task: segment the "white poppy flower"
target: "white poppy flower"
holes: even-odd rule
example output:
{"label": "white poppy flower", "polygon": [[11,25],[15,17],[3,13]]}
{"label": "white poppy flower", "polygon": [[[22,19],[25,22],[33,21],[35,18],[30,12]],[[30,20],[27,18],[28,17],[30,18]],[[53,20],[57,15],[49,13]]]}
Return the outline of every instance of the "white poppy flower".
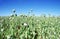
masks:
{"label": "white poppy flower", "polygon": [[24,23],[24,26],[27,26],[27,23]]}
{"label": "white poppy flower", "polygon": [[1,31],[2,33],[4,29],[1,29]]}
{"label": "white poppy flower", "polygon": [[56,34],[56,32],[53,33]]}
{"label": "white poppy flower", "polygon": [[7,35],[7,39],[10,39],[10,35]]}

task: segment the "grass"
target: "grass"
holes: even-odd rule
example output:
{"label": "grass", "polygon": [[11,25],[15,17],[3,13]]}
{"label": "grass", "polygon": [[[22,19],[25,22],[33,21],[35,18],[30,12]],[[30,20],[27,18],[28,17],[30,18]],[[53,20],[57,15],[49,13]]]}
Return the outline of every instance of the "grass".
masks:
{"label": "grass", "polygon": [[15,15],[17,16],[12,15],[14,16],[1,17],[0,15],[0,39],[60,39],[60,17],[58,16],[59,17],[51,16],[53,17],[49,16],[47,17],[45,16],[36,16],[34,15],[30,16],[26,15],[28,16],[24,15],[20,15],[20,16]]}

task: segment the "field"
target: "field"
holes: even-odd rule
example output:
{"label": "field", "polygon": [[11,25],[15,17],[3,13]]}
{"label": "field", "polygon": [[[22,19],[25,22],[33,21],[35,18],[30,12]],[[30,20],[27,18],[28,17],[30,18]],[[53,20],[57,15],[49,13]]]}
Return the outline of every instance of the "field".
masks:
{"label": "field", "polygon": [[0,16],[0,39],[60,39],[60,17],[58,16],[48,16],[42,15],[44,16],[40,16],[30,15],[32,16],[27,15],[23,15],[17,16],[18,15],[14,16],[15,15],[11,16]]}

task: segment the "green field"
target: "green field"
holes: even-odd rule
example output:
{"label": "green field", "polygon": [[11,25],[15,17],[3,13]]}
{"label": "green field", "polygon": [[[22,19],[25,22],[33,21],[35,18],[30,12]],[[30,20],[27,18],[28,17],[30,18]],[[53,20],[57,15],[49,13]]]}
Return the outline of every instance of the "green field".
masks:
{"label": "green field", "polygon": [[24,15],[16,16],[12,15],[14,16],[0,16],[0,39],[60,39],[60,16],[45,16],[43,15],[44,16],[40,16],[30,15],[32,16],[26,15],[28,16]]}

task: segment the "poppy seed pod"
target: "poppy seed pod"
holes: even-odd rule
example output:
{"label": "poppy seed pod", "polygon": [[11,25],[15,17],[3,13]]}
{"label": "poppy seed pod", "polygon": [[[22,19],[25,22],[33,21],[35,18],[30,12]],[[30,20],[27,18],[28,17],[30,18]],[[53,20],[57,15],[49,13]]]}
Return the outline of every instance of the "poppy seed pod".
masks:
{"label": "poppy seed pod", "polygon": [[20,29],[20,26],[17,26],[17,29]]}
{"label": "poppy seed pod", "polygon": [[16,9],[13,9],[12,12],[15,13],[16,11]]}

